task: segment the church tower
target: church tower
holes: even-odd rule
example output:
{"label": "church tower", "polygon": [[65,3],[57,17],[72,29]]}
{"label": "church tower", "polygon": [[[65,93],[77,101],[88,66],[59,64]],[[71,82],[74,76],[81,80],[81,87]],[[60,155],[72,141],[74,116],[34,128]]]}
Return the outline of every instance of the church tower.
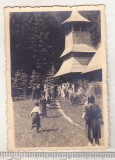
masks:
{"label": "church tower", "polygon": [[92,45],[91,40],[90,32],[89,30],[91,23],[92,22],[80,15],[80,14],[78,11],[74,10],[71,14],[69,18],[65,20],[62,24],[62,27],[64,27],[65,33],[65,48],[63,52],[60,57],[63,61],[63,62],[59,70],[54,77],[58,77],[63,75],[67,75],[74,74],[83,73],[86,68],[94,55],[96,52],[96,51]]}

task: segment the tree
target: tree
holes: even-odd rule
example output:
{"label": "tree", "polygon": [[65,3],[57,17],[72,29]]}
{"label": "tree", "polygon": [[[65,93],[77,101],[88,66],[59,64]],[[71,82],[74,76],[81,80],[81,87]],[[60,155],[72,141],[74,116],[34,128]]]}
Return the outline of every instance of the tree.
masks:
{"label": "tree", "polygon": [[12,74],[15,74],[16,70],[19,69],[23,69],[30,74],[31,74],[32,70],[36,70],[38,72],[42,75],[46,74],[50,67],[55,64],[57,68],[58,66],[59,68],[59,60],[57,64],[57,57],[58,59],[63,50],[64,42],[64,37],[63,33],[60,29],[60,22],[55,17],[50,14],[37,12],[38,13],[11,13],[11,19],[10,23],[11,33],[11,49],[12,69]]}
{"label": "tree", "polygon": [[29,84],[30,88],[36,87],[37,85],[41,83],[41,78],[40,74],[35,71],[34,69],[30,78],[30,83]]}
{"label": "tree", "polygon": [[22,71],[24,70],[19,71],[18,69],[17,72],[16,72],[14,77],[12,79],[12,89],[13,93],[12,91],[13,97],[16,96],[19,101],[20,96],[26,96],[27,94],[26,90],[27,91],[28,82],[28,78],[27,74]]}
{"label": "tree", "polygon": [[55,75],[56,71],[54,66],[53,65],[47,74],[46,79],[45,81],[47,85],[51,86],[55,84],[55,80],[53,76]]}
{"label": "tree", "polygon": [[[70,16],[71,12],[20,12],[18,13],[14,12],[10,14],[10,28],[11,50],[11,66],[12,76],[13,78],[18,69],[19,70],[23,70],[30,76],[33,70],[40,74],[40,78],[43,82],[46,78],[48,72],[49,73],[52,67],[53,66],[54,66],[56,71],[58,70],[61,64],[60,56],[64,49],[65,36],[64,35],[63,27],[61,27],[61,23],[67,18]],[[100,15],[99,11],[80,11],[81,16],[82,15],[88,19],[92,22],[94,22],[91,27],[90,29],[92,42],[95,48],[96,47],[97,47],[101,39],[100,32],[101,29],[100,24]]]}

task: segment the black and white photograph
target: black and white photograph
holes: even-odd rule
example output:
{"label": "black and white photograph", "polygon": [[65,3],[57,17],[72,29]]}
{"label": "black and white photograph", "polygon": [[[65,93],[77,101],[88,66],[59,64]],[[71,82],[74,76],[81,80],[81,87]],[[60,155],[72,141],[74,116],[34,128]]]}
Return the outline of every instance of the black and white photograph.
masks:
{"label": "black and white photograph", "polygon": [[106,57],[106,34],[105,7],[102,5],[92,6],[88,6],[58,7],[54,6],[50,7],[22,7],[6,8],[5,10],[6,56],[7,54],[6,63],[7,89],[7,119],[8,129],[8,150],[11,151],[18,150],[16,151],[49,150],[88,150],[107,149],[108,145],[108,113],[107,90],[107,78],[106,74],[107,70]]}

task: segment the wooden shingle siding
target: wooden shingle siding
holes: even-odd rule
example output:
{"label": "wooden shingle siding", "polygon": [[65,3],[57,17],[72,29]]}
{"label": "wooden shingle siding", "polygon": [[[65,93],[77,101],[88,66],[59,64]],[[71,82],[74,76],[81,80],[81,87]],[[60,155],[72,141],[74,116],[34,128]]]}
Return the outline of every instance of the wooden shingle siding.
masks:
{"label": "wooden shingle siding", "polygon": [[92,58],[93,57],[75,57],[76,60],[82,65],[88,65]]}
{"label": "wooden shingle siding", "polygon": [[86,44],[91,45],[91,42],[90,33],[86,31],[84,32],[79,32],[75,31],[77,32],[73,32],[73,43],[76,44]]}

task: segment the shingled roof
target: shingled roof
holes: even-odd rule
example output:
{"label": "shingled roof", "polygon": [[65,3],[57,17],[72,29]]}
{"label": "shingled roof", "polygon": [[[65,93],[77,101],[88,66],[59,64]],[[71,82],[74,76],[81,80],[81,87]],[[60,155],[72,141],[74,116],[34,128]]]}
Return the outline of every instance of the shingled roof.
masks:
{"label": "shingled roof", "polygon": [[101,46],[99,48],[90,62],[87,67],[84,71],[83,73],[85,73],[97,70],[102,69],[102,66],[103,62],[102,64],[103,56],[103,52]]}
{"label": "shingled roof", "polygon": [[75,11],[72,11],[71,16],[62,23],[63,24],[67,23],[68,22],[90,22],[90,21],[81,15],[79,13],[77,10],[73,10]]}
{"label": "shingled roof", "polygon": [[60,57],[60,58],[66,55],[71,52],[80,52],[89,53],[87,52],[93,53],[97,51],[93,48],[93,47],[86,44],[74,44],[72,45],[67,48],[65,48],[65,49]]}
{"label": "shingled roof", "polygon": [[82,73],[85,69],[87,66],[88,65],[82,65],[76,60],[78,59],[74,57],[70,57],[72,58],[65,60],[62,64],[62,65],[59,70],[54,77],[56,77],[70,73]]}

